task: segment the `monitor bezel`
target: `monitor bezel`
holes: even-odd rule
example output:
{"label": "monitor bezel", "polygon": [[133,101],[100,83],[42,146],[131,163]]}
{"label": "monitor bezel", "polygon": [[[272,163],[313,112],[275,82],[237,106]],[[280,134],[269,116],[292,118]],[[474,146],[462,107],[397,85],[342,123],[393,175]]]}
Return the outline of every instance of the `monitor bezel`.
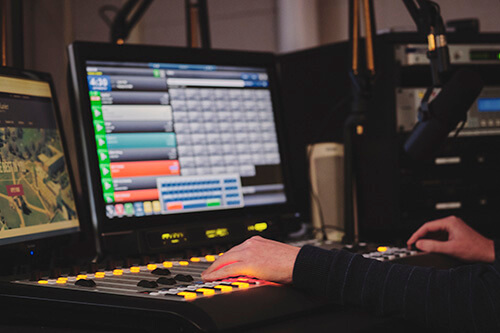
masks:
{"label": "monitor bezel", "polygon": [[[68,174],[69,181],[72,188],[75,204],[76,213],[79,226],[75,228],[71,228],[58,230],[56,235],[44,233],[36,233],[32,238],[21,240],[17,242],[10,242],[6,244],[0,245],[3,253],[12,253],[12,251],[23,256],[33,256],[30,251],[33,251],[42,244],[46,247],[46,245],[61,244],[67,243],[71,237],[80,234],[82,227],[82,223],[80,219],[81,210],[79,204],[77,189],[67,142],[67,137],[65,133],[64,126],[55,88],[51,75],[48,73],[8,67],[0,67],[0,76],[5,76],[14,78],[25,79],[43,82],[49,84],[57,128],[61,137],[61,143],[63,148],[65,161]],[[48,246],[49,249],[54,246]]]}
{"label": "monitor bezel", "polygon": [[[293,200],[288,167],[287,152],[284,144],[285,134],[282,118],[281,103],[279,95],[279,84],[274,53],[203,49],[141,45],[116,45],[105,43],[83,42],[73,42],[68,48],[72,85],[71,91],[74,95],[75,105],[73,109],[73,118],[78,120],[79,143],[82,148],[83,156],[84,178],[88,191],[92,222],[100,236],[113,235],[125,232],[144,230],[161,227],[182,226],[190,226],[202,223],[210,223],[219,220],[233,219],[233,223],[252,217],[263,219],[271,215],[276,216],[293,213]],[[94,139],[87,80],[86,63],[88,61],[111,61],[198,64],[256,67],[266,68],[270,79],[270,88],[281,159],[281,169],[287,202],[262,206],[253,206],[235,209],[214,211],[194,212],[166,215],[155,215],[139,217],[126,217],[109,219],[105,213],[105,207],[97,159],[97,148]]]}

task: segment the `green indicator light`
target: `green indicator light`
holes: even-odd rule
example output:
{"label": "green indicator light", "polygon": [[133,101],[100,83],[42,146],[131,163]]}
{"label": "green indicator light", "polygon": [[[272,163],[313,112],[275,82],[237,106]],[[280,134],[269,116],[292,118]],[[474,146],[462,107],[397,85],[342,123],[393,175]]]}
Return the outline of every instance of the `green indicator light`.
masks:
{"label": "green indicator light", "polygon": [[99,167],[100,167],[101,177],[102,179],[109,178],[111,176],[111,172],[110,165],[108,164],[100,164]]}
{"label": "green indicator light", "polygon": [[104,149],[98,149],[97,156],[98,154],[98,159],[100,164],[106,164],[110,163],[109,155],[108,150]]}
{"label": "green indicator light", "polygon": [[210,207],[220,206],[221,205],[220,201],[215,201],[217,202],[207,202],[207,206]]}
{"label": "green indicator light", "polygon": [[89,93],[91,105],[101,105],[101,101],[100,92],[96,91],[90,91]]}
{"label": "green indicator light", "polygon": [[97,121],[94,121],[94,127],[96,136],[97,135],[105,135],[106,133],[104,121],[99,120],[95,120]]}
{"label": "green indicator light", "polygon": [[103,120],[102,109],[102,108],[101,104],[94,104],[91,106],[93,118],[95,120]]}
{"label": "green indicator light", "polygon": [[104,135],[97,135],[95,136],[96,140],[96,144],[98,149],[107,149],[106,136]]}
{"label": "green indicator light", "polygon": [[154,69],[153,72],[154,77],[160,77],[160,70],[158,69]]}
{"label": "green indicator light", "polygon": [[500,53],[499,54],[498,52],[497,57],[500,61]]}
{"label": "green indicator light", "polygon": [[112,193],[114,192],[114,188],[112,179],[108,178],[109,179],[104,179],[102,180],[103,192],[106,193]]}
{"label": "green indicator light", "polygon": [[103,195],[105,202],[109,204],[114,203],[114,192],[105,192]]}

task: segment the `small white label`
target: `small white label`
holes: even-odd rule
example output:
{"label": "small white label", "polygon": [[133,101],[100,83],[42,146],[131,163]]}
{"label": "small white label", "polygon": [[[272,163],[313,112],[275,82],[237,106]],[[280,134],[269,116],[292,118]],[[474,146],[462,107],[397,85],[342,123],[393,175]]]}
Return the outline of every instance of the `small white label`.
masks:
{"label": "small white label", "polygon": [[459,157],[440,157],[435,159],[435,164],[438,165],[454,164],[458,164],[461,163],[461,158]]}
{"label": "small white label", "polygon": [[456,209],[460,209],[462,206],[461,202],[446,202],[442,203],[436,203],[435,207],[437,211],[438,210],[443,210]]}

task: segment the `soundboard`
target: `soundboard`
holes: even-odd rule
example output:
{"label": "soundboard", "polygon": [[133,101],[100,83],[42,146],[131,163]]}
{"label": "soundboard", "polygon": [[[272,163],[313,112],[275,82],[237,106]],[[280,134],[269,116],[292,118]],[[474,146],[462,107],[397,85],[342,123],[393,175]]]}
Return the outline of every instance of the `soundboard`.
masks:
{"label": "soundboard", "polygon": [[[164,331],[163,322],[173,331],[186,332],[214,332],[250,329],[310,313],[333,313],[340,308],[321,296],[308,294],[295,288],[247,276],[236,276],[212,282],[202,281],[201,273],[211,265],[222,253],[210,255],[197,256],[186,259],[163,259],[159,257],[152,261],[146,256],[138,260],[106,261],[101,264],[92,263],[83,269],[75,266],[65,270],[54,269],[47,272],[34,272],[29,276],[6,279],[0,283],[0,297],[10,305],[4,312],[13,318],[27,311],[38,316],[43,321],[85,326],[99,324],[89,328],[143,330],[149,332]],[[368,259],[421,266],[431,266],[439,268],[448,268],[460,264],[448,257],[397,247],[363,245],[356,252]],[[289,242],[290,245],[299,246],[310,245],[329,250],[346,248],[342,244],[326,240],[308,239]]]}
{"label": "soundboard", "polygon": [[201,279],[201,274],[218,256],[208,255],[204,257],[193,257],[187,260],[164,261],[160,263],[150,263],[143,265],[124,264],[120,266],[115,266],[110,263],[103,269],[99,269],[97,265],[90,265],[91,268],[83,272],[72,271],[67,274],[54,274],[37,279],[36,273],[29,281],[23,280],[14,281],[14,283],[43,286],[76,290],[85,289],[92,292],[144,297],[162,297],[167,300],[180,301],[192,300],[201,297],[209,297],[224,293],[234,292],[265,285],[274,285],[273,283],[248,277],[238,277],[226,279],[220,281],[204,283]]}
{"label": "soundboard", "polygon": [[149,331],[164,330],[162,323],[167,323],[171,331],[194,332],[206,332],[230,330],[238,328],[255,326],[270,321],[324,308],[331,308],[331,304],[317,296],[305,294],[291,287],[244,276],[234,277],[212,282],[201,281],[201,274],[219,255],[208,255],[203,257],[194,257],[184,260],[172,260],[150,263],[126,262],[116,266],[108,262],[103,265],[90,264],[86,270],[72,269],[64,271],[54,270],[50,272],[36,273],[24,278],[7,279],[0,283],[0,297],[10,305],[6,312],[13,318],[29,312],[43,321],[63,323],[85,327],[99,323],[98,328],[119,328]]}
{"label": "soundboard", "polygon": [[[247,276],[236,276],[212,282],[202,281],[201,274],[221,253],[184,259],[172,259],[156,262],[128,260],[119,263],[111,261],[101,264],[90,264],[84,270],[74,266],[68,270],[52,270],[48,272],[35,272],[28,277],[5,280],[0,283],[0,296],[10,304],[8,312],[14,315],[28,311],[42,315],[44,320],[56,319],[61,323],[66,321],[88,326],[88,316],[93,313],[94,323],[105,323],[114,329],[118,327],[149,331],[161,330],[160,323],[168,321],[170,327],[185,332],[211,332],[246,328],[310,312],[333,311],[337,307],[323,298],[305,293],[294,288]],[[428,255],[403,248],[389,247],[378,247],[375,251],[364,253],[364,257],[384,261],[413,260],[421,256],[423,262],[430,262]],[[311,239],[290,243],[297,246],[308,244],[330,249],[340,247],[338,243]]]}

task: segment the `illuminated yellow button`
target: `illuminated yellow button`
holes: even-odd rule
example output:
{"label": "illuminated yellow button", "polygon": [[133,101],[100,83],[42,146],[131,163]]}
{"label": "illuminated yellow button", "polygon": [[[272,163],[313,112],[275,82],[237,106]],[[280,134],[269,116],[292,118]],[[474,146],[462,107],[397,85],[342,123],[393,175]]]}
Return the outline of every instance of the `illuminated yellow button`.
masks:
{"label": "illuminated yellow button", "polygon": [[78,280],[81,279],[87,279],[87,275],[79,274],[81,275],[77,275],[76,279]]}
{"label": "illuminated yellow button", "polygon": [[232,291],[232,287],[231,286],[223,285],[217,285],[213,287],[216,289],[218,289],[223,293]]}
{"label": "illuminated yellow button", "polygon": [[356,132],[358,135],[362,135],[364,131],[364,130],[363,126],[359,125],[356,127]]}
{"label": "illuminated yellow button", "polygon": [[155,264],[148,264],[147,267],[148,270],[155,270],[157,267],[157,265]]}
{"label": "illuminated yellow button", "polygon": [[200,258],[196,257],[192,257],[190,260],[190,261],[195,262],[199,262],[202,260]]}
{"label": "illuminated yellow button", "polygon": [[95,274],[95,278],[104,278],[105,276],[105,272],[96,272]]}
{"label": "illuminated yellow button", "polygon": [[385,252],[387,251],[387,247],[383,246],[379,246],[377,249],[378,252]]}
{"label": "illuminated yellow button", "polygon": [[59,279],[55,282],[58,284],[63,284],[67,283],[67,278],[66,280],[62,279],[63,280]]}
{"label": "illuminated yellow button", "polygon": [[206,288],[200,288],[195,291],[200,292],[202,292],[204,296],[207,296],[215,294],[215,290]]}
{"label": "illuminated yellow button", "polygon": [[244,289],[245,289],[249,287],[249,283],[243,282],[234,282],[231,284],[239,287],[237,288]]}
{"label": "illuminated yellow button", "polygon": [[140,267],[136,266],[132,266],[131,268],[130,266],[130,272],[133,273],[139,273],[140,271]]}
{"label": "illuminated yellow button", "polygon": [[68,278],[66,277],[60,277],[56,280],[61,281],[68,281]]}
{"label": "illuminated yellow button", "polygon": [[166,261],[164,263],[163,261],[163,266],[166,268],[171,268],[173,266],[172,262]]}
{"label": "illuminated yellow button", "polygon": [[119,276],[123,275],[123,270],[119,269],[115,269],[114,271],[113,269],[113,275]]}
{"label": "illuminated yellow button", "polygon": [[177,294],[177,295],[182,296],[186,299],[195,299],[197,297],[196,293],[192,292],[180,292],[178,293]]}
{"label": "illuminated yellow button", "polygon": [[222,256],[224,253],[224,252],[222,252],[218,254],[220,255],[218,256]]}
{"label": "illuminated yellow button", "polygon": [[211,255],[206,255],[205,258],[208,262],[212,262],[215,261],[215,256]]}
{"label": "illuminated yellow button", "polygon": [[48,284],[48,281],[46,280],[40,280],[39,279],[38,284]]}
{"label": "illuminated yellow button", "polygon": [[189,262],[187,261],[181,261],[180,260],[179,265],[184,266],[190,265],[189,264]]}

